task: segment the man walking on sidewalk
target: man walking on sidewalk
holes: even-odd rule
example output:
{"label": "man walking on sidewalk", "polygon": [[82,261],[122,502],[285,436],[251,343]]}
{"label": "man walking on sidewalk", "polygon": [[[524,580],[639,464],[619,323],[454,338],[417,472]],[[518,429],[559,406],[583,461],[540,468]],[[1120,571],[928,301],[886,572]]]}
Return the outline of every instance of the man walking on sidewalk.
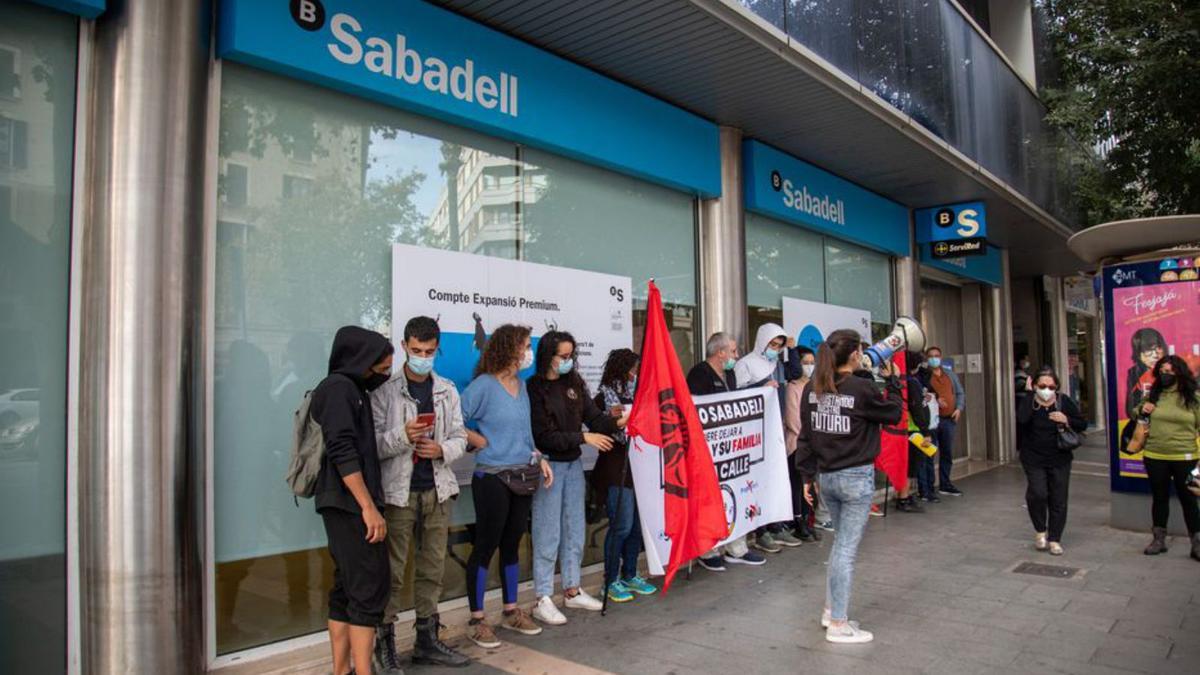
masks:
{"label": "man walking on sidewalk", "polygon": [[469,658],[440,641],[437,609],[441,594],[452,499],[460,492],[451,464],[465,453],[467,442],[459,395],[453,383],[432,371],[440,340],[440,330],[435,320],[421,315],[408,321],[404,329],[403,355],[406,359],[401,373],[373,393],[372,402],[381,459],[391,576],[390,595],[383,624],[378,629],[375,654],[376,674],[399,675],[401,671],[395,647],[394,623],[399,612],[410,546],[415,542],[413,585],[417,632],[412,659],[414,663],[458,667],[468,666]]}
{"label": "man walking on sidewalk", "polygon": [[965,408],[965,393],[955,373],[942,363],[942,352],[939,347],[931,346],[926,351],[927,375],[928,381],[925,385],[936,394],[939,410],[939,423],[936,432],[939,462],[939,493],[958,497],[964,494],[950,481],[953,465],[953,449],[958,423]]}

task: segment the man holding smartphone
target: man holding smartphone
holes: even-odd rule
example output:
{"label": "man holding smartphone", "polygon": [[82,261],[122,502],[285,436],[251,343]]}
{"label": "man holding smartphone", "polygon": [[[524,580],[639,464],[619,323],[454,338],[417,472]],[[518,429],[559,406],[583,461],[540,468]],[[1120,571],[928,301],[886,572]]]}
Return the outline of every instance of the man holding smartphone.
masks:
{"label": "man holding smartphone", "polygon": [[378,630],[375,653],[376,674],[395,675],[402,673],[395,647],[394,624],[399,612],[410,544],[415,546],[413,585],[417,635],[412,658],[414,663],[458,667],[469,665],[469,659],[440,641],[437,606],[441,593],[451,508],[450,500],[460,492],[451,464],[466,452],[467,437],[462,418],[460,399],[454,384],[432,371],[440,340],[440,330],[434,318],[420,316],[410,319],[404,328],[402,373],[374,392],[372,402],[382,468],[388,548],[391,571],[391,590],[383,624]]}

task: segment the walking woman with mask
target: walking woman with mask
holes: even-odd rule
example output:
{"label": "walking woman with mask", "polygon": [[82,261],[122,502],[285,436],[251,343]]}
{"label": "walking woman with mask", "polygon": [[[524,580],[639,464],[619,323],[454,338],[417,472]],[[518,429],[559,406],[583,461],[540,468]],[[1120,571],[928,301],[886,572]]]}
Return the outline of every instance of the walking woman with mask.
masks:
{"label": "walking woman with mask", "polygon": [[549,331],[539,340],[535,374],[529,381],[533,436],[538,448],[548,457],[556,478],[553,484],[537,491],[533,498],[534,585],[538,601],[533,614],[538,621],[553,625],[565,624],[567,619],[552,601],[555,562],[561,569],[564,605],[569,608],[600,611],[603,603],[581,589],[581,570],[586,528],[584,471],[581,457],[583,444],[588,444],[605,453],[613,449],[612,435],[619,433],[625,421],[615,419],[593,402],[577,369],[576,340],[567,332]]}
{"label": "walking woman with mask", "polygon": [[550,466],[535,449],[530,423],[530,402],[525,383],[517,374],[532,364],[530,329],[524,326],[502,325],[489,337],[476,369],[475,379],[464,390],[461,399],[469,446],[478,450],[471,486],[476,516],[474,547],[467,562],[466,578],[471,615],[467,636],[481,648],[495,648],[501,644],[485,619],[484,604],[489,566],[494,553],[499,549],[504,606],[502,627],[527,635],[538,635],[542,630],[524,609],[518,608],[519,546],[527,527],[532,503],[531,495],[540,480],[547,488],[555,481]]}
{"label": "walking woman with mask", "polygon": [[1167,552],[1166,536],[1170,505],[1170,487],[1174,486],[1191,542],[1191,557],[1200,562],[1200,513],[1196,496],[1187,487],[1189,474],[1198,464],[1197,439],[1200,434],[1200,401],[1196,379],[1182,358],[1172,355],[1158,360],[1153,369],[1154,382],[1146,401],[1141,407],[1141,414],[1149,417],[1149,432],[1143,448],[1144,463],[1152,494],[1153,540],[1143,553],[1153,555]]}
{"label": "walking woman with mask", "polygon": [[1035,395],[1024,398],[1017,411],[1018,439],[1019,456],[1027,478],[1026,498],[1029,515],[1035,530],[1035,548],[1040,551],[1048,551],[1053,555],[1063,555],[1061,540],[1067,517],[1069,484],[1073,452],[1059,449],[1058,436],[1061,427],[1068,427],[1082,433],[1088,426],[1076,403],[1068,396],[1060,392],[1060,380],[1052,370],[1044,369],[1028,381]]}
{"label": "walking woman with mask", "polygon": [[797,452],[816,455],[821,492],[831,515],[836,535],[828,560],[826,605],[820,621],[826,628],[826,640],[835,643],[863,643],[872,641],[873,635],[847,619],[854,564],[858,547],[866,527],[874,493],[874,462],[880,451],[881,424],[898,424],[903,414],[902,384],[893,374],[890,362],[879,365],[879,373],[886,383],[886,391],[879,391],[872,380],[854,375],[863,360],[859,333],[845,329],[833,332],[819,347],[813,380],[803,391],[801,403],[802,424]]}

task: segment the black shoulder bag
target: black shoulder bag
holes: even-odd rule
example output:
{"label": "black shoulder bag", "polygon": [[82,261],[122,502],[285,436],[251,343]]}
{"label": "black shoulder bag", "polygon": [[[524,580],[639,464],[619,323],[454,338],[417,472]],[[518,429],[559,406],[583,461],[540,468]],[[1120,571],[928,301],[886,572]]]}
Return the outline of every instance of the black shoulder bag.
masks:
{"label": "black shoulder bag", "polygon": [[[1059,424],[1057,436],[1057,449],[1061,452],[1070,452],[1082,445],[1082,436],[1068,425]],[[1055,410],[1061,412],[1061,405],[1059,400],[1056,396],[1055,405]]]}

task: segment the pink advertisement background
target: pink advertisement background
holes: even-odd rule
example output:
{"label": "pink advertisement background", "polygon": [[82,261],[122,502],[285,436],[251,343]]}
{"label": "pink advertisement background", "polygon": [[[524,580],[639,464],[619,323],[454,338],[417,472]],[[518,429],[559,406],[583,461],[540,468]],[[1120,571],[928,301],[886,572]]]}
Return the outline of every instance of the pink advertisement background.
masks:
{"label": "pink advertisement background", "polygon": [[1128,419],[1124,412],[1129,392],[1127,385],[1127,372],[1133,364],[1131,337],[1140,328],[1153,328],[1163,336],[1168,346],[1174,346],[1176,354],[1191,361],[1194,345],[1200,346],[1200,281],[1186,281],[1143,286],[1113,289],[1113,308],[1117,385],[1117,399],[1120,420]]}

